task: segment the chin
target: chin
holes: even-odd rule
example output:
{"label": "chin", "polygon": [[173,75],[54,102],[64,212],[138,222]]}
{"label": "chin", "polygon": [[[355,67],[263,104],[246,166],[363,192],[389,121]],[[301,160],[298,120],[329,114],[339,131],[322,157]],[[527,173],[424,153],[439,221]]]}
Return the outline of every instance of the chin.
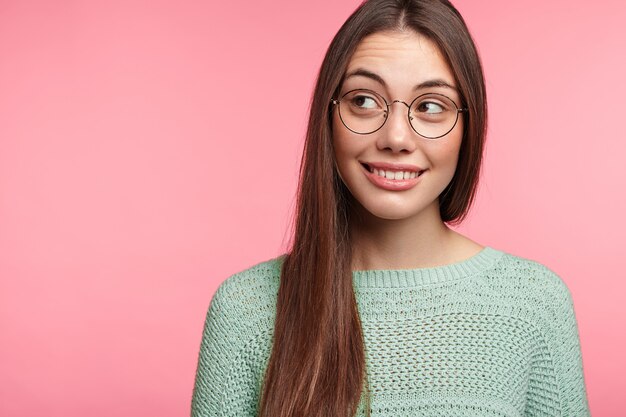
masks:
{"label": "chin", "polygon": [[390,213],[380,213],[382,214],[370,213],[377,218],[385,220],[402,220],[408,218],[409,216],[404,214]]}
{"label": "chin", "polygon": [[361,204],[364,210],[371,215],[377,218],[388,220],[401,220],[418,216],[421,213],[425,211],[425,207],[410,207],[406,204],[399,206],[395,206],[392,204],[388,204],[384,206],[376,205],[365,205]]}

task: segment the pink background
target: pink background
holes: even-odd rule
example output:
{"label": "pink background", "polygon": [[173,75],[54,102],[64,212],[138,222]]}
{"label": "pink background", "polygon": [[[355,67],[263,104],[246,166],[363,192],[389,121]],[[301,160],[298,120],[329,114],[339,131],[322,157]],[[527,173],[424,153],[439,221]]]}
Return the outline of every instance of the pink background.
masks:
{"label": "pink background", "polygon": [[[203,321],[213,291],[231,274],[283,252],[294,196],[308,104],[314,79],[329,41],[359,1],[265,2],[129,1],[92,2],[1,0],[0,11],[0,416],[188,416]],[[624,158],[626,7],[621,0],[505,2],[462,0],[455,1],[475,37],[484,61],[491,111],[485,170],[478,201],[461,232],[481,243],[542,262],[560,274],[574,295],[590,402],[593,416],[619,416],[626,412],[625,275],[622,268],[626,208]]]}

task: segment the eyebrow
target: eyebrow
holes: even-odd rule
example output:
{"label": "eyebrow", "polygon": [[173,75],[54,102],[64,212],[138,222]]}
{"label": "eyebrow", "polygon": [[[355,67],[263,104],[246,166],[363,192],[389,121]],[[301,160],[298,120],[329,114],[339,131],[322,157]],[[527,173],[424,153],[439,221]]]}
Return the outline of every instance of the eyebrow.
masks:
{"label": "eyebrow", "polygon": [[[413,90],[417,90],[427,88],[437,87],[441,87],[448,88],[453,90],[458,91],[456,87],[450,84],[444,80],[439,78],[435,79],[427,80],[421,83],[414,86]],[[359,68],[351,72],[346,75],[345,79],[355,76],[361,76],[369,78],[377,82],[386,88],[387,84],[381,76],[377,74],[362,68]]]}

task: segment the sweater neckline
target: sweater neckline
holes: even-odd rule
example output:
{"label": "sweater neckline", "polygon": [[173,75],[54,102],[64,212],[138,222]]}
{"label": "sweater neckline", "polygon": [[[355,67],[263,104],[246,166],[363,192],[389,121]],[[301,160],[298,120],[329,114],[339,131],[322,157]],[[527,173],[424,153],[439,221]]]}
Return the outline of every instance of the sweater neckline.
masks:
{"label": "sweater neckline", "polygon": [[359,270],[353,271],[353,286],[356,288],[398,288],[417,287],[426,285],[446,282],[470,277],[478,274],[487,269],[497,261],[504,253],[489,246],[485,246],[481,251],[471,257],[461,261],[444,265],[432,267],[408,269],[364,270]]}

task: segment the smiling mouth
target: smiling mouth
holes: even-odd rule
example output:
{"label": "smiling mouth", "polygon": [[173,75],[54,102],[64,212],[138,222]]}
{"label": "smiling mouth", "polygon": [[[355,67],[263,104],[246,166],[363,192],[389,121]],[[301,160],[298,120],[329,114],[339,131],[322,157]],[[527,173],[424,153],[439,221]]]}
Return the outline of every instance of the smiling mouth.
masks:
{"label": "smiling mouth", "polygon": [[415,178],[421,176],[426,170],[417,171],[399,170],[388,170],[378,169],[374,168],[367,164],[361,162],[362,166],[371,173],[383,178],[390,180],[403,180]]}

